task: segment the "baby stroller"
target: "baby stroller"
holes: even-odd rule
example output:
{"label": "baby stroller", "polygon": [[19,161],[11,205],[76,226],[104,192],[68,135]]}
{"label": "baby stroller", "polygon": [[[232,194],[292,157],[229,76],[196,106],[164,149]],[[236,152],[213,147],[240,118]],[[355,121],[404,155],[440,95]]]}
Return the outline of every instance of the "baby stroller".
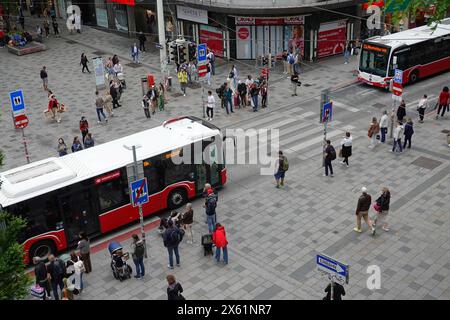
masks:
{"label": "baby stroller", "polygon": [[121,243],[114,241],[108,244],[108,249],[112,257],[111,264],[111,268],[113,272],[114,277],[121,281],[131,278],[132,272],[132,268],[126,262],[129,258],[129,253],[123,253]]}

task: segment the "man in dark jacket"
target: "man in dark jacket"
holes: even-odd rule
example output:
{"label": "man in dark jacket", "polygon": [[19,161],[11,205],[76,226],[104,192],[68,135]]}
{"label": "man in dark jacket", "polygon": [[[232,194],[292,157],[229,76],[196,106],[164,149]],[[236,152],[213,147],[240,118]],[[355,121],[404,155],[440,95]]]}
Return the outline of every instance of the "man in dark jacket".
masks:
{"label": "man in dark jacket", "polygon": [[41,287],[45,289],[46,293],[43,298],[45,301],[46,297],[51,297],[50,292],[49,277],[45,263],[38,257],[33,257],[33,262],[35,266],[34,270],[35,276],[35,283]]}
{"label": "man in dark jacket", "polygon": [[173,221],[172,219],[169,219],[168,223],[168,227],[163,234],[163,240],[164,246],[168,249],[169,259],[169,263],[168,267],[169,269],[173,269],[173,253],[175,253],[176,261],[177,266],[180,266],[180,259],[178,247],[180,241],[179,238],[180,230],[174,226]]}
{"label": "man in dark jacket", "polygon": [[208,230],[211,235],[214,230],[215,226],[217,222],[216,213],[217,200],[218,198],[211,187],[209,187],[206,191],[207,194],[205,198],[205,211],[207,218]]}
{"label": "man in dark jacket", "polygon": [[110,94],[113,100],[113,108],[121,107],[121,106],[118,101],[118,94],[117,89],[116,89],[114,84],[113,81],[110,81]]}
{"label": "man in dark jacket", "polygon": [[363,218],[371,230],[373,236],[375,233],[375,229],[372,225],[372,224],[368,216],[368,212],[370,208],[371,202],[371,197],[367,192],[367,188],[363,186],[361,190],[363,194],[359,197],[356,210],[356,219],[357,225],[358,226],[353,229],[355,232],[361,233],[362,232],[361,227],[361,219]]}
{"label": "man in dark jacket", "polygon": [[246,84],[239,80],[239,83],[237,88],[240,99],[240,104],[243,108],[244,107],[247,105],[247,88]]}
{"label": "man in dark jacket", "polygon": [[325,171],[324,176],[328,176],[328,171],[330,171],[330,175],[331,177],[335,176],[333,174],[332,162],[336,157],[336,152],[334,148],[331,144],[331,142],[330,140],[326,140],[326,145],[324,150],[324,154],[325,158],[324,157]]}
{"label": "man in dark jacket", "polygon": [[65,275],[65,267],[63,262],[55,257],[54,255],[49,255],[49,262],[50,262],[47,269],[49,274],[50,274],[51,279],[50,280],[53,291],[54,297],[55,300],[59,300],[58,285],[62,293],[64,286],[63,279]]}
{"label": "man in dark jacket", "polygon": [[147,40],[145,34],[144,35],[142,31],[139,34],[138,38],[140,45],[139,44],[139,49],[141,52],[145,52],[146,51],[145,46],[145,41]]}

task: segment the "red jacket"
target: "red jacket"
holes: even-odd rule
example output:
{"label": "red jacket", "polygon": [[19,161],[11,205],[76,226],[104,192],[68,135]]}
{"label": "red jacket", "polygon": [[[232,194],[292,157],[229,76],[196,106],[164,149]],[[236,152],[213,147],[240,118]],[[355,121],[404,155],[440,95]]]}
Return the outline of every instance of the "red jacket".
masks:
{"label": "red jacket", "polygon": [[58,101],[55,99],[56,100],[50,99],[48,105],[48,109],[50,112],[53,108],[57,108],[58,106]]}
{"label": "red jacket", "polygon": [[87,120],[82,121],[81,119],[79,125],[80,131],[87,131],[89,127]]}
{"label": "red jacket", "polygon": [[445,92],[443,90],[440,94],[439,99],[439,104],[442,105],[447,105],[449,102],[450,97],[450,93],[449,92]]}
{"label": "red jacket", "polygon": [[212,238],[213,242],[218,248],[222,248],[227,246],[228,242],[226,238],[226,235],[225,230],[223,226],[219,226],[213,233]]}

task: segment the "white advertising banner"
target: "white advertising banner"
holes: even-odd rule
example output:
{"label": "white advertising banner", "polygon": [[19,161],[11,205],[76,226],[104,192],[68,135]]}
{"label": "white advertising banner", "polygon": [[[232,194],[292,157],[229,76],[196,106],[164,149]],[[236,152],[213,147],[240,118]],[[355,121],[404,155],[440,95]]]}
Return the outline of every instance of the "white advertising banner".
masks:
{"label": "white advertising banner", "polygon": [[105,87],[105,76],[104,72],[105,68],[104,67],[103,60],[101,57],[97,57],[92,59],[93,63],[95,75],[96,83],[96,87],[99,89]]}
{"label": "white advertising banner", "polygon": [[178,5],[177,6],[177,16],[179,19],[191,21],[203,24],[208,24],[208,11],[204,10],[191,8]]}

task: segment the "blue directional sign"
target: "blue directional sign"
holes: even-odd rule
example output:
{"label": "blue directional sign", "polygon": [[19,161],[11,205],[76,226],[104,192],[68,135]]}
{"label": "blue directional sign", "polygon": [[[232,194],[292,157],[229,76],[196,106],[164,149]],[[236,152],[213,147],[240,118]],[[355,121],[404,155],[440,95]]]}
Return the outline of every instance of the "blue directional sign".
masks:
{"label": "blue directional sign", "polygon": [[198,63],[201,64],[206,62],[207,58],[207,45],[205,44],[199,44],[197,47],[197,55]]}
{"label": "blue directional sign", "polygon": [[348,283],[349,277],[349,266],[338,261],[334,259],[322,254],[317,254],[316,261],[317,269],[330,275],[334,277],[342,280]]}
{"label": "blue directional sign", "polygon": [[22,90],[16,90],[18,91],[10,92],[10,98],[12,110],[14,114],[19,113],[25,111],[25,104]]}
{"label": "blue directional sign", "polygon": [[148,179],[145,178],[131,182],[131,194],[132,202],[133,206],[138,206],[148,202],[149,200],[148,191],[147,180]]}
{"label": "blue directional sign", "polygon": [[394,82],[401,84],[402,84],[403,75],[403,71],[398,69],[395,69],[394,80]]}
{"label": "blue directional sign", "polygon": [[327,102],[329,103],[325,103],[322,108],[322,123],[326,122],[330,122],[332,119],[332,102]]}

